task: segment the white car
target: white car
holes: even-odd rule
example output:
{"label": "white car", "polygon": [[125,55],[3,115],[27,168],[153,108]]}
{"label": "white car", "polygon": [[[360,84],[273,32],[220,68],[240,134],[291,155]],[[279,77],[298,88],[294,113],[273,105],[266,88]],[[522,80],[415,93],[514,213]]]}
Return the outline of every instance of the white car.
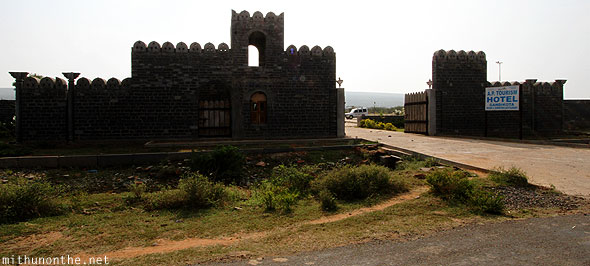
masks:
{"label": "white car", "polygon": [[345,114],[345,117],[349,119],[361,117],[367,116],[368,114],[368,109],[365,107],[361,107],[363,108],[353,108],[350,112]]}

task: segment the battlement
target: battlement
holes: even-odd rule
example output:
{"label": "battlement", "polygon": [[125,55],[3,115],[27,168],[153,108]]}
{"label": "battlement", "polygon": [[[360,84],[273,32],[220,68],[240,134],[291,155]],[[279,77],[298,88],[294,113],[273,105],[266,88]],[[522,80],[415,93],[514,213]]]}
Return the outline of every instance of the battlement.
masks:
{"label": "battlement", "polygon": [[513,81],[511,82],[507,81],[501,82],[497,81],[491,82],[487,82],[487,85],[493,87],[507,86],[524,85],[526,84],[535,88],[558,88],[563,87],[567,80],[556,80],[553,82],[537,82],[537,80],[527,80],[523,82]]}
{"label": "battlement", "polygon": [[39,97],[50,97],[65,98],[66,93],[67,89],[67,82],[60,78],[55,78],[45,77],[40,79],[33,77],[26,77],[23,82],[23,87],[22,93],[27,94],[33,95]]}
{"label": "battlement", "polygon": [[562,96],[563,92],[563,86],[566,82],[566,80],[556,80],[553,82],[538,82],[534,79],[530,79],[523,82],[514,81],[510,82],[509,81],[499,82],[500,81],[488,82],[486,83],[487,87],[494,87],[511,86],[522,85],[523,91],[524,93],[528,93],[532,90],[535,94],[540,95],[553,95]]}
{"label": "battlement", "polygon": [[244,10],[238,14],[235,10],[232,10],[232,22],[235,21],[258,22],[281,22],[281,24],[284,20],[284,13],[282,13],[278,16],[273,13],[274,12],[268,12],[264,17],[262,13],[258,11],[254,12],[252,16],[251,17],[249,12]]}
{"label": "battlement", "polygon": [[188,47],[184,42],[180,42],[175,46],[170,42],[165,42],[161,47],[158,42],[154,41],[150,42],[147,46],[144,42],[140,41],[136,41],[132,48],[132,53],[142,53],[165,54],[183,53],[200,54],[209,55],[217,53],[224,53],[230,50],[229,46],[225,43],[220,43],[216,48],[214,44],[210,43],[206,43],[203,49],[198,42],[194,42]]}
{"label": "battlement", "polygon": [[117,91],[130,88],[131,82],[131,78],[127,78],[122,81],[114,77],[107,80],[100,78],[96,78],[91,81],[90,79],[84,77],[77,79],[76,86],[76,92],[82,92],[97,91],[95,92],[104,91]]}
{"label": "battlement", "polygon": [[294,45],[290,45],[285,51],[285,53],[289,56],[302,55],[304,56],[309,55],[316,56],[335,57],[335,53],[332,47],[331,46],[327,46],[323,49],[319,46],[315,46],[310,50],[308,46],[306,45],[302,45],[298,50]]}
{"label": "battlement", "polygon": [[486,54],[482,51],[477,52],[473,51],[467,51],[461,50],[457,52],[453,50],[446,51],[441,49],[435,52],[433,56],[433,61],[449,61],[453,60],[464,61],[475,61],[486,62]]}
{"label": "battlement", "polygon": [[[87,91],[91,90],[98,91],[113,91],[130,88],[131,83],[131,78],[127,78],[122,81],[114,77],[107,80],[100,78],[96,78],[92,80],[83,77],[76,80],[76,91]],[[62,94],[64,95],[67,90],[67,81],[58,77],[54,78],[46,77],[40,79],[33,77],[26,77],[23,83],[23,91],[32,91]]]}

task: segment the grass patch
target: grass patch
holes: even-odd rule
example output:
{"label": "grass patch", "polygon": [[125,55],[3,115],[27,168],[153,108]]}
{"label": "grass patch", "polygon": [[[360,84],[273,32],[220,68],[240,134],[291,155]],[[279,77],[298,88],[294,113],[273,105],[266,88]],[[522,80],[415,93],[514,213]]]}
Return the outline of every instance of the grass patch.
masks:
{"label": "grass patch", "polygon": [[155,192],[143,195],[144,188],[140,185],[136,186],[131,186],[132,196],[133,201],[139,201],[144,203],[144,207],[149,210],[166,209],[180,209],[182,208],[196,210],[210,207],[221,202],[226,196],[225,187],[219,184],[216,184],[210,181],[204,176],[198,173],[193,173],[182,178],[179,182],[177,189],[165,189]]}
{"label": "grass patch", "polygon": [[362,165],[357,167],[351,166],[346,166],[332,170],[313,182],[314,190],[318,193],[325,190],[331,193],[335,198],[349,201],[366,199],[372,197],[386,194],[403,192],[409,189],[407,182],[400,178],[394,178],[393,171],[386,167],[377,165]]}
{"label": "grass patch", "polygon": [[468,172],[460,171],[442,170],[444,171],[436,171],[428,175],[426,179],[428,183],[431,187],[431,191],[436,195],[449,202],[456,205],[464,205],[472,209],[474,212],[481,213],[502,214],[504,210],[504,205],[502,199],[502,197],[486,191],[481,188],[468,178]]}
{"label": "grass patch", "polygon": [[66,206],[61,200],[60,196],[63,192],[60,187],[51,185],[50,183],[41,181],[31,181],[24,178],[18,178],[13,182],[0,185],[0,224],[22,221],[34,218],[50,216],[62,214],[65,210]]}
{"label": "grass patch", "polygon": [[[347,216],[356,210],[388,198],[413,186],[423,186],[427,181],[413,177],[429,162],[414,159],[405,161],[403,170],[393,170],[375,165],[359,165],[367,162],[360,154],[330,151],[325,153],[293,153],[282,155],[252,156],[247,161],[245,176],[256,174],[263,178],[251,187],[215,183],[204,175],[198,174],[183,175],[179,181],[174,177],[180,173],[176,170],[161,174],[159,167],[143,167],[136,173],[129,169],[100,170],[97,174],[83,173],[79,178],[75,172],[54,173],[48,170],[47,179],[62,182],[83,179],[102,179],[118,173],[115,177],[130,185],[114,191],[67,193],[57,200],[66,204],[71,211],[64,211],[62,215],[37,218],[22,222],[0,225],[0,257],[15,254],[26,254],[30,256],[54,256],[64,254],[99,254],[131,247],[151,247],[158,239],[183,240],[188,238],[225,239],[238,239],[228,246],[195,247],[168,253],[157,253],[131,258],[110,260],[117,265],[184,265],[216,260],[229,260],[274,255],[287,255],[293,252],[321,249],[377,239],[407,239],[471,222],[484,222],[510,219],[505,216],[479,215],[494,206],[498,198],[482,189],[480,184],[459,173],[437,180],[439,194],[428,193],[382,210]],[[319,224],[308,223],[334,215],[347,217],[342,220]],[[333,192],[349,190],[354,197],[341,196]],[[150,184],[161,179],[175,179],[172,183]],[[52,242],[43,238],[46,234],[60,237]],[[263,200],[264,192],[273,193],[267,203]],[[464,184],[453,179],[468,180],[471,184]],[[255,166],[263,160],[268,166]],[[245,235],[258,235],[251,238]]]}
{"label": "grass patch", "polygon": [[495,169],[489,174],[489,178],[495,182],[501,185],[521,187],[529,186],[528,179],[526,173],[522,170],[513,166],[507,170],[501,167]]}
{"label": "grass patch", "polygon": [[278,167],[273,168],[271,176],[269,179],[263,181],[258,188],[257,191],[255,200],[265,207],[267,211],[279,210],[283,213],[290,213],[298,200],[306,196],[310,193],[310,183],[314,177],[311,175],[294,167],[289,167],[282,165],[276,166]]}

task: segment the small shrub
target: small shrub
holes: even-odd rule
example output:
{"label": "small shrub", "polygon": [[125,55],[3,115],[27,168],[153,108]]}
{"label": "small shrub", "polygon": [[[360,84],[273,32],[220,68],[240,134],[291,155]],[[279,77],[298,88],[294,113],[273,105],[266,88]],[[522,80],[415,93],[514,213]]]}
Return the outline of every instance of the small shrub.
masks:
{"label": "small shrub", "polygon": [[128,196],[123,199],[129,204],[134,204],[142,201],[144,197],[144,195],[147,189],[146,185],[142,183],[136,184],[138,183],[134,183],[127,186],[132,195]]}
{"label": "small shrub", "polygon": [[425,165],[424,161],[421,161],[418,157],[410,156],[402,156],[402,160],[396,165],[396,169],[399,170],[417,170],[423,167],[425,167]]}
{"label": "small shrub", "polygon": [[224,195],[224,190],[223,186],[219,184],[215,184],[207,179],[206,177],[200,174],[193,174],[189,176],[184,178],[179,181],[178,187],[182,192],[186,193],[187,199],[186,205],[190,207],[198,208],[203,207],[209,207],[217,203],[223,199]]}
{"label": "small shrub", "polygon": [[520,169],[515,167],[511,167],[510,169],[506,170],[502,168],[498,168],[493,171],[489,175],[490,179],[500,184],[504,185],[513,186],[517,186],[521,187],[529,185],[527,176],[525,172]]}
{"label": "small shrub", "polygon": [[387,130],[391,131],[395,131],[398,129],[391,123],[386,123],[384,129]]}
{"label": "small shrub", "polygon": [[237,183],[241,181],[242,171],[246,161],[243,153],[237,148],[233,146],[222,145],[217,147],[211,153],[194,153],[191,158],[193,170],[199,171],[201,173],[210,176],[215,181],[221,181],[227,184],[232,183]]}
{"label": "small shrub", "polygon": [[329,211],[329,212],[337,210],[337,206],[336,199],[333,195],[332,193],[327,190],[323,190],[319,192],[318,197],[321,204],[321,209],[324,211]]}
{"label": "small shrub", "polygon": [[287,167],[283,165],[279,165],[273,169],[271,176],[270,181],[273,185],[283,187],[290,191],[301,195],[302,196],[309,194],[310,187],[310,183],[314,177],[309,174],[305,173],[301,171],[295,167]]}
{"label": "small shrub", "polygon": [[375,128],[376,124],[375,121],[374,121],[370,119],[366,119],[365,122],[365,127],[368,128]]}
{"label": "small shrub", "polygon": [[471,196],[471,204],[475,212],[480,213],[484,213],[499,214],[503,213],[504,209],[503,197],[486,191],[480,190],[475,190]]}
{"label": "small shrub", "polygon": [[468,206],[473,211],[477,213],[486,213],[499,214],[503,212],[504,208],[503,198],[502,197],[481,189],[475,185],[473,181],[468,179],[466,173],[461,171],[452,171],[447,170],[443,171],[437,171],[427,176],[427,182],[431,187],[434,194],[454,204],[463,204]]}
{"label": "small shrub", "polygon": [[460,171],[437,171],[428,175],[426,179],[428,183],[431,187],[434,194],[439,196],[444,199],[452,201],[461,202],[466,202],[468,201],[473,190],[474,186],[465,173]]}
{"label": "small shrub", "polygon": [[264,180],[261,184],[257,191],[257,196],[260,200],[266,211],[271,211],[278,210],[284,213],[288,213],[292,212],[293,207],[297,202],[299,198],[299,194],[284,187],[279,186],[275,185],[268,180]]}
{"label": "small shrub", "polygon": [[369,119],[362,119],[360,123],[360,127],[366,128],[377,129],[381,129],[393,131],[397,130],[397,127],[396,127],[391,123],[376,122],[376,121]]}
{"label": "small shrub", "polygon": [[313,183],[314,190],[320,192],[324,190],[331,192],[337,199],[348,200],[354,200],[365,199],[373,195],[380,195],[395,192],[408,191],[408,184],[399,178],[393,179],[391,170],[383,166],[373,165],[362,165],[357,167],[346,166],[332,170]]}
{"label": "small shrub", "polygon": [[159,191],[151,193],[145,195],[145,207],[147,210],[166,209],[179,209],[187,206],[187,197],[185,193],[179,189],[164,189]]}
{"label": "small shrub", "polygon": [[34,218],[57,215],[62,214],[67,207],[58,200],[63,191],[61,187],[52,186],[50,183],[42,181],[30,181],[23,178],[19,178],[13,183],[9,183],[0,185],[0,223],[6,223],[22,221]]}
{"label": "small shrub", "polygon": [[210,207],[222,201],[226,196],[224,187],[220,184],[216,184],[210,181],[203,175],[197,173],[185,177],[180,180],[177,189],[166,189],[146,195],[146,206],[148,209],[179,208],[200,209]]}
{"label": "small shrub", "polygon": [[366,125],[367,119],[363,119],[362,121],[361,119],[359,126],[363,128],[368,127]]}
{"label": "small shrub", "polygon": [[440,165],[440,164],[439,160],[433,157],[430,157],[425,160],[425,166],[428,167],[432,167]]}

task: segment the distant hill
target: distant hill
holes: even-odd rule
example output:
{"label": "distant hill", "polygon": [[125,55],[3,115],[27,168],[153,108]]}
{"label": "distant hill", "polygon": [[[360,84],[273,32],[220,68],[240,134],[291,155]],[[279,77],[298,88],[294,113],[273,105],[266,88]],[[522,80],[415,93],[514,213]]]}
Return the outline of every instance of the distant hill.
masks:
{"label": "distant hill", "polygon": [[345,106],[349,107],[353,106],[358,107],[362,106],[367,107],[373,107],[374,105],[377,107],[389,107],[404,106],[404,94],[400,93],[388,93],[366,92],[353,92],[345,90]]}
{"label": "distant hill", "polygon": [[0,99],[7,100],[14,100],[15,98],[15,93],[14,88],[0,88]]}

